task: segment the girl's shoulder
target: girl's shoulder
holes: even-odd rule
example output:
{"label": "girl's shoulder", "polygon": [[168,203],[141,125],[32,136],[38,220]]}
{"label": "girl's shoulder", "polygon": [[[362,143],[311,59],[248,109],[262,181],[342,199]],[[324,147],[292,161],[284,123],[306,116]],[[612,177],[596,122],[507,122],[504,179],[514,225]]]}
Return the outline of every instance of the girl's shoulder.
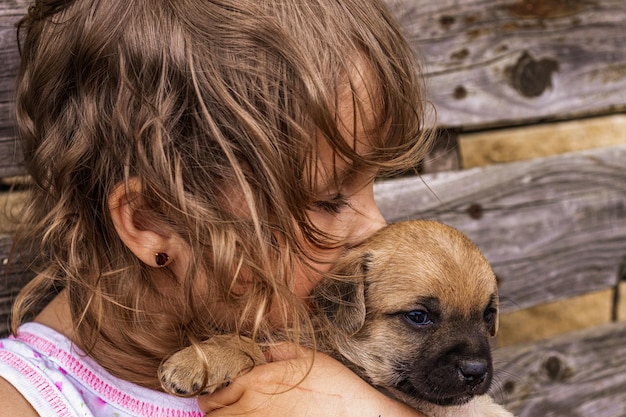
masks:
{"label": "girl's shoulder", "polygon": [[0,394],[3,400],[14,402],[27,411],[22,415],[43,415],[66,416],[70,417],[79,416],[92,417],[91,413],[81,413],[77,411],[84,402],[79,393],[68,378],[67,373],[55,358],[58,352],[66,351],[71,342],[62,335],[44,326],[33,323],[29,323],[18,329],[18,336],[0,339],[0,376],[2,383]]}
{"label": "girl's shoulder", "polygon": [[3,378],[0,376],[0,403],[5,404],[11,404],[11,407],[0,407],[0,417],[9,417],[17,415],[25,417],[39,417],[39,415],[30,404],[14,386]]}

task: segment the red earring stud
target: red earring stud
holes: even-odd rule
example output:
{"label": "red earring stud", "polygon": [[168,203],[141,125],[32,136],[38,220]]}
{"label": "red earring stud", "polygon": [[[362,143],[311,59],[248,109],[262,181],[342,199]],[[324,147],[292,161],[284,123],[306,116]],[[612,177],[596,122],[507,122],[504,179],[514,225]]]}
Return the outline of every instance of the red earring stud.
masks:
{"label": "red earring stud", "polygon": [[155,261],[157,265],[157,266],[162,267],[166,265],[169,260],[169,256],[165,253],[162,253],[160,252],[155,254]]}

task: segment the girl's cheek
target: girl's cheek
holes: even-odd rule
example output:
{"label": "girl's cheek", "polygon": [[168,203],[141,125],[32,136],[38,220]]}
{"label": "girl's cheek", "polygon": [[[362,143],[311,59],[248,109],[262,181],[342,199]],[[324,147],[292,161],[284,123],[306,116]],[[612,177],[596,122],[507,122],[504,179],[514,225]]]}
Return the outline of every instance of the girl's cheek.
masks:
{"label": "girl's cheek", "polygon": [[342,252],[342,248],[338,248],[323,251],[311,249],[311,257],[316,261],[309,261],[311,264],[300,264],[297,266],[293,293],[300,298],[304,298],[308,296],[313,288],[323,279],[323,274],[329,272]]}
{"label": "girl's cheek", "polygon": [[305,272],[304,267],[298,269],[297,274],[294,285],[294,293],[297,297],[302,299],[308,296],[311,291],[321,280],[322,276],[319,272],[311,270]]}

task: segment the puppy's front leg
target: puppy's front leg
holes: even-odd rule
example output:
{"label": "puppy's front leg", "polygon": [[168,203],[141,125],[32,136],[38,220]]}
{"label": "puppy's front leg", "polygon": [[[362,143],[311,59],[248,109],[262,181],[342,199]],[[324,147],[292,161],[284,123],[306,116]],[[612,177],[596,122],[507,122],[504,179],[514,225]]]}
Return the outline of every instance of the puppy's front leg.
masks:
{"label": "puppy's front leg", "polygon": [[472,401],[460,406],[439,406],[431,404],[427,404],[420,410],[430,417],[513,417],[515,416],[502,406],[494,402],[492,398],[488,395],[483,395],[474,398]]}
{"label": "puppy's front leg", "polygon": [[264,355],[258,347],[249,339],[231,335],[220,335],[203,342],[197,347],[193,346],[180,350],[164,361],[159,370],[159,376],[162,385],[165,390],[176,395],[185,396],[197,395],[201,393],[211,393],[221,386],[229,383],[232,379],[255,366],[266,362]]}

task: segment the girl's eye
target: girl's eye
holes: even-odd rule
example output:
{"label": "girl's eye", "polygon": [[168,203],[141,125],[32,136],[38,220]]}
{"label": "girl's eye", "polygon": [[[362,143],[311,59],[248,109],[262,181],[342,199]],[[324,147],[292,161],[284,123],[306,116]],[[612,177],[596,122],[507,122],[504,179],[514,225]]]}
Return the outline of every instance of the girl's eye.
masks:
{"label": "girl's eye", "polygon": [[429,317],[428,312],[423,310],[415,310],[404,313],[405,319],[413,326],[425,326],[433,324],[433,321]]}
{"label": "girl's eye", "polygon": [[328,200],[322,200],[314,202],[316,208],[329,213],[339,213],[343,209],[349,206],[348,202],[342,194],[338,194]]}

